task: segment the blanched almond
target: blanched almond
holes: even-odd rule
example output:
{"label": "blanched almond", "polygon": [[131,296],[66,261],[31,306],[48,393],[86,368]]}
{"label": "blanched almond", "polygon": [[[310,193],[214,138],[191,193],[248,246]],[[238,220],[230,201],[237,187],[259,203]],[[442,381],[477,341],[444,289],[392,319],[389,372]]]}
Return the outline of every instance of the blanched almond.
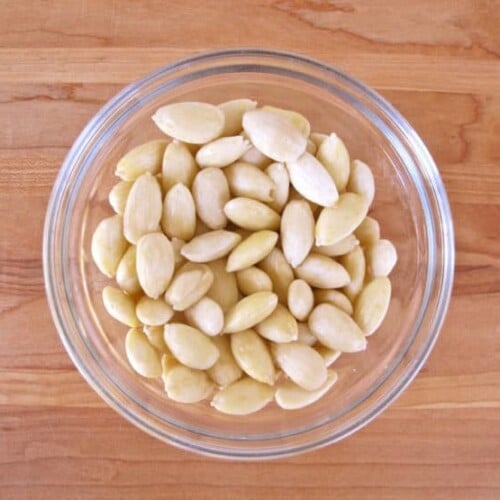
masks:
{"label": "blanched almond", "polygon": [[359,241],[362,246],[365,247],[372,245],[377,242],[380,238],[380,227],[378,222],[373,218],[368,215],[356,229],[354,233],[356,237]]}
{"label": "blanched almond", "polygon": [[223,387],[231,384],[237,380],[242,376],[243,372],[236,362],[231,350],[229,336],[224,335],[222,336],[217,336],[212,339],[213,342],[219,350],[219,357],[214,365],[207,370],[207,372],[210,377],[218,386]]}
{"label": "blanched almond", "polygon": [[331,366],[331,365],[341,356],[342,352],[331,349],[323,345],[318,344],[315,349],[322,357],[324,361],[327,368]]}
{"label": "blanched almond", "polygon": [[294,268],[302,263],[309,253],[314,243],[314,231],[315,221],[311,209],[306,201],[294,201],[288,203],[282,213],[281,226],[281,242],[284,255],[286,259],[290,264]]}
{"label": "blanched almond", "polygon": [[168,397],[174,401],[181,403],[195,403],[201,401],[209,396],[214,387],[208,376],[204,371],[194,369],[181,365],[176,365],[161,376],[164,383],[164,388]]}
{"label": "blanched almond", "polygon": [[219,351],[213,342],[205,335],[197,329],[184,324],[174,323],[165,324],[164,333],[164,339],[168,347],[177,360],[188,367],[195,369],[204,370],[209,368],[214,365],[219,356]]}
{"label": "blanched almond", "polygon": [[200,171],[195,177],[192,188],[192,192],[195,202],[197,214],[204,223],[211,229],[223,229],[227,223],[227,219],[224,211],[224,207],[230,198],[230,193],[228,184],[226,178],[220,169],[216,168],[207,168]]}
{"label": "blanched almond", "polygon": [[250,295],[262,291],[272,291],[273,287],[272,281],[266,273],[257,267],[249,267],[236,272],[237,283],[240,290],[244,295]]}
{"label": "blanched almond", "polygon": [[163,205],[161,224],[163,231],[171,238],[175,237],[183,240],[188,241],[194,236],[196,225],[196,211],[194,201],[190,191],[184,184],[178,183],[170,188],[165,197]]}
{"label": "blanched almond", "polygon": [[295,111],[276,107],[267,105],[264,105],[261,109],[273,112],[290,120],[293,125],[300,130],[302,134],[307,138],[310,134],[311,129],[309,121],[301,114]]}
{"label": "blanched almond", "polygon": [[272,313],[256,325],[255,329],[261,336],[271,341],[279,343],[285,343],[297,340],[298,334],[298,327],[297,322],[288,309],[279,303]]}
{"label": "blanched almond", "polygon": [[209,262],[225,256],[241,241],[241,236],[234,232],[223,230],[215,230],[197,236],[184,246],[181,251],[182,255],[192,262]]}
{"label": "blanched almond", "polygon": [[137,302],[136,309],[136,314],[140,322],[145,325],[154,326],[158,326],[163,325],[171,319],[174,313],[173,309],[162,299],[153,299],[147,296],[142,298]]}
{"label": "blanched almond", "polygon": [[386,315],[389,307],[391,296],[391,283],[389,279],[385,277],[380,277],[372,280],[366,285],[356,299],[354,310],[354,319],[367,337],[372,334],[378,329]]}
{"label": "blanched almond", "polygon": [[317,339],[316,338],[312,333],[306,323],[298,323],[298,334],[297,341],[306,345],[312,346],[317,343]]}
{"label": "blanched almond", "polygon": [[372,171],[368,165],[359,160],[354,160],[351,165],[351,170],[349,180],[347,187],[348,191],[354,192],[364,197],[364,198],[369,207],[374,199],[375,191],[375,183]]}
{"label": "blanched almond", "polygon": [[274,160],[283,162],[290,161],[294,161],[305,151],[307,144],[307,140],[300,129],[289,119],[274,112],[261,109],[246,112],[243,116],[243,128],[256,148],[265,155]]}
{"label": "blanched almond", "polygon": [[338,200],[338,193],[333,179],[323,165],[311,154],[306,152],[294,161],[288,161],[286,164],[290,177],[291,183],[298,192],[305,198],[324,207],[330,207]]}
{"label": "blanched almond", "polygon": [[307,282],[301,279],[295,279],[290,285],[288,291],[288,307],[293,316],[299,321],[304,321],[308,316],[314,305],[314,297],[312,289]]}
{"label": "blanched almond", "polygon": [[192,154],[186,144],[174,141],[167,146],[163,157],[162,170],[162,184],[165,193],[169,191],[171,187],[180,182],[190,188],[196,175],[199,170]]}
{"label": "blanched almond", "polygon": [[120,215],[115,215],[102,220],[96,228],[93,234],[91,244],[91,253],[94,261],[99,270],[108,277],[114,277],[120,262],[127,248],[128,244],[123,235],[123,219]]}
{"label": "blanched almond", "polygon": [[136,246],[132,245],[127,250],[120,261],[117,269],[115,278],[117,283],[121,289],[131,295],[135,295],[141,291],[141,287],[137,276],[136,263]]}
{"label": "blanched almond", "polygon": [[212,272],[214,277],[213,282],[206,295],[216,301],[222,308],[225,313],[228,310],[237,303],[239,299],[239,295],[237,283],[234,273],[228,273],[226,270],[226,259],[221,259],[207,263]]}
{"label": "blanched almond", "polygon": [[199,102],[181,102],[164,106],[158,109],[151,118],[161,131],[177,140],[194,144],[203,144],[215,139],[222,134],[225,119],[223,111],[216,106],[207,103]]}
{"label": "blanched almond", "polygon": [[336,205],[322,210],[317,221],[315,230],[316,246],[332,245],[345,238],[355,230],[366,216],[368,209],[368,205],[362,196],[354,193],[345,193],[340,196]]}
{"label": "blanched almond", "polygon": [[364,254],[362,249],[358,246],[353,250],[340,258],[340,262],[348,272],[350,277],[350,282],[344,287],[343,291],[352,302],[362,289],[365,277],[365,273],[366,267]]}
{"label": "blanched almond", "polygon": [[158,298],[167,288],[171,280],[174,270],[175,265],[173,248],[168,238],[161,233],[150,233],[141,237],[137,243],[136,266],[138,279],[142,288],[147,295],[152,298]]}
{"label": "blanched almond", "polygon": [[142,328],[144,333],[148,339],[149,343],[161,353],[171,354],[170,351],[166,345],[164,339],[164,326],[150,326],[146,325]]}
{"label": "blanched almond", "polygon": [[254,330],[245,330],[239,332],[233,333],[230,337],[231,348],[234,358],[242,370],[248,375],[257,381],[273,385],[275,380],[275,373],[274,364],[269,350],[263,339]]}
{"label": "blanched almond", "polygon": [[275,187],[271,191],[271,196],[272,200],[269,202],[269,206],[274,210],[279,213],[282,211],[288,200],[290,181],[288,171],[283,163],[273,163],[265,169],[266,173],[273,182]]}
{"label": "blanched almond", "polygon": [[324,396],[333,386],[336,382],[338,378],[337,373],[333,371],[328,371],[326,381],[319,388],[314,391],[309,391],[302,388],[291,381],[286,381],[277,388],[275,395],[276,404],[284,409],[291,410],[303,408],[314,403]]}
{"label": "blanched almond", "polygon": [[243,162],[237,162],[224,169],[225,174],[232,194],[236,196],[246,197],[269,203],[272,199],[272,192],[275,187],[274,183],[269,176],[254,165]]}
{"label": "blanched almond", "polygon": [[312,312],[308,320],[308,324],[312,332],[324,346],[342,352],[355,352],[365,350],[367,343],[364,334],[352,318],[340,309],[330,304],[323,303],[317,306]]}
{"label": "blanched almond", "polygon": [[109,194],[108,199],[111,206],[116,213],[120,215],[124,214],[127,198],[131,188],[134,182],[128,181],[120,181],[112,188]]}
{"label": "blanched almond", "polygon": [[353,250],[359,243],[358,239],[352,234],[351,234],[336,243],[331,245],[321,246],[314,246],[314,252],[331,257],[341,256],[346,254]]}
{"label": "blanched almond", "polygon": [[350,160],[348,151],[343,142],[336,134],[332,133],[325,140],[321,142],[316,155],[319,161],[323,164],[334,181],[338,191],[341,192],[345,191],[349,179],[350,171]]}
{"label": "blanched almond", "polygon": [[125,349],[128,361],[134,370],[142,376],[150,378],[154,378],[160,376],[162,371],[161,366],[160,357],[156,350],[152,347],[144,333],[134,327],[127,333],[125,341]]}
{"label": "blanched almond", "polygon": [[200,167],[204,168],[211,167],[225,167],[235,162],[251,148],[250,142],[239,135],[220,138],[206,144],[199,149],[196,155],[196,161]]}
{"label": "blanched almond", "polygon": [[315,304],[328,303],[334,305],[348,314],[352,315],[353,311],[353,307],[351,302],[345,294],[340,291],[331,289],[320,289],[314,291]]}
{"label": "blanched almond", "polygon": [[228,272],[232,272],[247,268],[257,263],[267,256],[275,246],[278,239],[278,234],[272,231],[262,230],[254,233],[240,243],[233,249],[228,258],[226,268]]}
{"label": "blanched almond", "polygon": [[222,309],[219,304],[209,297],[203,297],[195,304],[185,310],[185,316],[187,321],[207,335],[212,336],[218,335],[221,332],[224,325],[224,314]]}
{"label": "blanched almond", "polygon": [[273,399],[274,391],[272,387],[248,377],[245,377],[221,389],[214,397],[210,405],[222,413],[233,415],[245,415],[259,411],[263,408]]}
{"label": "blanched almond", "polygon": [[282,344],[273,344],[272,351],[278,365],[290,379],[305,390],[312,391],[319,389],[326,381],[327,373],[323,359],[312,347],[296,342],[291,342]]}
{"label": "blanched almond", "polygon": [[165,300],[177,311],[183,311],[197,302],[206,294],[213,282],[214,278],[213,273],[207,265],[203,264],[195,264],[187,261],[176,273],[172,281],[165,294]]}
{"label": "blanched almond", "polygon": [[130,242],[136,244],[140,237],[146,234],[154,232],[158,230],[159,225],[162,213],[162,199],[161,190],[157,179],[150,174],[147,173],[137,178],[132,187],[127,198],[124,214],[123,223],[123,227],[125,238]]}
{"label": "blanched almond", "polygon": [[296,275],[300,278],[304,280],[313,287],[320,288],[338,288],[344,286],[349,283],[350,277],[345,268],[334,260],[325,256],[311,253],[304,261],[301,265],[296,268]]}
{"label": "blanched almond", "polygon": [[[260,169],[263,169],[269,165],[274,161],[265,155],[254,146],[253,146],[239,159],[243,162],[254,165]],[[247,137],[243,132],[242,136]]]}
{"label": "blanched almond", "polygon": [[104,306],[109,315],[118,321],[128,326],[133,327],[139,326],[139,321],[137,318],[135,310],[135,303],[132,297],[126,294],[120,289],[110,286],[106,286],[102,292],[102,298]]}
{"label": "blanched almond", "polygon": [[225,118],[224,128],[221,136],[231,136],[240,133],[242,129],[242,119],[245,112],[255,109],[258,102],[245,98],[231,100],[220,104],[217,106],[223,111]]}
{"label": "blanched almond", "polygon": [[388,240],[382,239],[371,245],[367,246],[366,251],[367,270],[371,277],[381,277],[388,276],[394,267],[397,261],[397,251],[393,244]]}
{"label": "blanched almond", "polygon": [[227,312],[223,332],[228,333],[233,333],[251,328],[262,321],[272,313],[276,307],[278,302],[278,298],[275,293],[267,292],[258,292],[242,299]]}
{"label": "blanched almond", "polygon": [[126,181],[133,181],[145,173],[156,174],[161,170],[162,159],[167,143],[165,140],[154,140],[135,147],[123,156],[118,163],[114,174]]}
{"label": "blanched almond", "polygon": [[273,289],[278,296],[281,303],[286,304],[288,295],[288,287],[294,278],[294,274],[292,268],[285,258],[281,250],[275,247],[264,260],[260,261],[259,266],[270,278],[273,284]]}
{"label": "blanched almond", "polygon": [[224,207],[224,213],[233,223],[245,229],[256,231],[267,229],[272,230],[278,229],[280,225],[280,215],[263,203],[249,198],[237,197],[227,202]]}

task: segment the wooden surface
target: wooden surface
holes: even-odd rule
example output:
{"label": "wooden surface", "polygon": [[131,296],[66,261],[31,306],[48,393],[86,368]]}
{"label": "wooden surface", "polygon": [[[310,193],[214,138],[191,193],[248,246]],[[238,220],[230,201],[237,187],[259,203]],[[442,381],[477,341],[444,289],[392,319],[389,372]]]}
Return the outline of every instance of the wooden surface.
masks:
{"label": "wooden surface", "polygon": [[[430,0],[410,2],[380,0],[319,2],[314,0],[206,1],[15,1],[0,0],[0,499],[192,498],[395,498],[469,499],[500,498],[500,63],[500,6],[497,0]],[[47,307],[42,277],[41,244],[44,213],[52,184],[66,152],[85,123],[105,101],[127,83],[168,62],[209,49],[235,46],[258,46],[298,51],[338,66],[376,88],[402,111],[427,143],[438,164],[449,195],[455,219],[457,259],[455,287],[447,321],[433,353],[415,382],[388,411],[362,431],[337,445],[294,458],[264,463],[224,463],[176,450],[142,433],[106,406],[77,373],[59,341]]]}

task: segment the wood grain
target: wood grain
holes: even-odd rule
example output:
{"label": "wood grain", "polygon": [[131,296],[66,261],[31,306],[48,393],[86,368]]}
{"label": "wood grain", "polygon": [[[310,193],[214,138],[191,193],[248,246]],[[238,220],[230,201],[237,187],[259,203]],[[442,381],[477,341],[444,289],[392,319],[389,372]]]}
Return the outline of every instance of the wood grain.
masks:
{"label": "wood grain", "polygon": [[[495,499],[500,497],[500,249],[498,222],[500,218],[500,29],[500,10],[495,0],[426,0],[418,2],[333,0],[185,1],[18,1],[0,0],[0,231],[0,498],[7,499],[221,498],[280,498]],[[425,140],[437,162],[449,195],[455,221],[457,260],[455,286],[449,314],[438,343],[417,379],[396,403],[368,427],[339,444],[303,456],[266,463],[223,463],[179,451],[142,433],[109,409],[78,375],[57,337],[45,300],[41,259],[41,244],[44,214],[51,187],[65,154],[82,127],[98,108],[124,85],[165,63],[205,50],[234,46],[256,46],[298,51],[337,66],[372,85],[401,110]]]}

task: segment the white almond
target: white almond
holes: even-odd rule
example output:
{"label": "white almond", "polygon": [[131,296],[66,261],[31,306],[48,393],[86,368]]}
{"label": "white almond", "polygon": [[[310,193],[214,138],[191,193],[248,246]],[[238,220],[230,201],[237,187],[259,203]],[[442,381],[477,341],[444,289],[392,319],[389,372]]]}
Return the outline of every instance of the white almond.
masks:
{"label": "white almond", "polygon": [[214,365],[219,356],[219,351],[213,342],[205,335],[197,329],[184,324],[174,323],[165,324],[164,333],[164,339],[167,346],[178,361],[187,366],[194,369],[204,370],[209,368]]}
{"label": "white almond", "polygon": [[211,167],[225,167],[235,162],[251,148],[250,142],[239,135],[228,137],[222,137],[202,146],[198,151],[196,155],[196,161],[200,167],[204,168]]}
{"label": "white almond", "polygon": [[222,309],[219,304],[209,297],[204,297],[195,304],[185,310],[185,316],[187,321],[192,325],[196,327],[204,333],[210,336],[218,335],[222,331],[224,324],[224,314]]}
{"label": "white almond", "polygon": [[129,330],[125,339],[125,349],[128,361],[135,371],[142,376],[150,378],[154,378],[160,376],[162,371],[161,366],[160,357],[156,350],[152,347],[144,333],[134,327],[133,329]]}
{"label": "white almond", "polygon": [[223,230],[214,230],[195,237],[188,243],[182,247],[181,254],[191,262],[197,262],[201,263],[208,262],[218,259],[227,255],[241,240],[241,236],[234,232]]}
{"label": "white almond", "polygon": [[237,245],[231,252],[228,258],[226,268],[228,272],[232,272],[247,268],[255,264],[263,259],[270,253],[277,243],[278,235],[275,231],[262,230],[254,233]]}
{"label": "white almond", "polygon": [[273,344],[272,349],[275,358],[278,365],[291,380],[304,389],[310,391],[314,391],[318,389],[326,382],[327,376],[327,371],[323,359],[312,347],[296,342],[292,342],[281,344]]}
{"label": "white almond", "polygon": [[184,184],[178,183],[171,187],[164,199],[161,223],[162,228],[166,235],[171,238],[175,237],[188,242],[194,236],[196,225],[196,211],[194,201],[190,191]]}
{"label": "white almond", "polygon": [[278,229],[280,225],[280,218],[279,214],[263,203],[249,198],[239,197],[231,200],[224,205],[224,212],[228,219],[237,225],[247,230],[256,231],[267,229],[272,230]]}
{"label": "white almond", "polygon": [[365,350],[367,343],[364,335],[362,331],[353,319],[342,310],[330,304],[319,304],[312,312],[308,320],[308,324],[312,332],[324,346],[342,352],[356,352]]}
{"label": "white almond", "polygon": [[288,200],[290,183],[288,171],[283,163],[273,163],[264,170],[274,184],[274,187],[271,191],[271,196],[272,200],[269,202],[269,206],[274,210],[279,213],[282,211]]}
{"label": "white almond", "polygon": [[289,110],[267,105],[262,107],[262,110],[265,110],[273,112],[290,120],[293,125],[300,130],[305,137],[309,137],[311,129],[309,121],[301,114],[295,111]]}
{"label": "white almond", "polygon": [[263,337],[273,342],[282,343],[290,342],[298,339],[298,327],[297,322],[288,309],[279,303],[272,313],[256,325],[255,330]]}
{"label": "white almond", "polygon": [[174,253],[173,248],[168,238],[161,233],[150,233],[141,237],[137,243],[136,266],[138,279],[141,286],[145,293],[150,297],[156,299],[167,289],[173,275],[175,266]]}
{"label": "white almond", "polygon": [[227,312],[225,319],[224,333],[233,333],[251,328],[262,321],[270,315],[276,307],[278,302],[278,298],[276,294],[269,292],[258,292],[242,299]]}
{"label": "white almond", "polygon": [[372,171],[368,165],[359,160],[354,160],[351,165],[351,171],[347,188],[348,191],[359,194],[364,197],[364,198],[369,207],[374,199],[375,191],[375,183]]}
{"label": "white almond", "polygon": [[330,207],[338,200],[338,191],[332,178],[324,166],[311,154],[306,152],[294,161],[288,161],[286,164],[290,177],[291,183],[298,192],[305,198],[315,203],[324,207]]}
{"label": "white almond", "polygon": [[254,330],[246,330],[234,333],[230,336],[231,350],[236,361],[242,370],[248,375],[257,381],[273,385],[275,380],[275,370],[273,361],[269,350],[263,339]]}
{"label": "white almond", "polygon": [[244,295],[250,295],[262,291],[272,291],[273,287],[272,281],[266,273],[257,267],[249,267],[236,272],[237,283],[240,290]]}
{"label": "white almond", "polygon": [[334,260],[325,256],[311,253],[304,261],[301,265],[296,268],[296,275],[300,278],[304,280],[313,287],[320,288],[337,288],[342,287],[348,284],[350,280],[350,276],[344,267]]}
{"label": "white almond", "polygon": [[362,249],[358,246],[349,253],[340,258],[340,262],[348,272],[350,277],[350,281],[343,290],[349,299],[353,301],[362,289],[365,277],[365,272],[366,268],[365,257]]}
{"label": "white almond", "polygon": [[154,326],[158,326],[163,325],[171,319],[174,313],[173,309],[162,299],[155,299],[145,296],[139,300],[136,306],[136,314],[140,322],[145,325]]}
{"label": "white almond", "polygon": [[340,357],[342,353],[338,351],[331,349],[323,345],[318,344],[315,348],[317,352],[321,355],[325,363],[325,366],[328,368]]}
{"label": "white almond", "polygon": [[315,304],[328,303],[334,305],[348,314],[351,315],[353,314],[353,307],[351,302],[345,294],[340,291],[332,289],[319,289],[314,291]]}
{"label": "white almond", "polygon": [[136,246],[132,245],[127,250],[120,261],[117,269],[115,278],[117,283],[121,289],[131,295],[138,294],[141,290],[141,286],[138,279],[136,264]]}
{"label": "white almond", "polygon": [[245,415],[259,411],[267,405],[273,398],[274,392],[273,388],[266,384],[257,381],[249,377],[245,377],[221,389],[214,397],[210,405],[222,413],[233,415]]}
{"label": "white almond", "polygon": [[301,279],[296,279],[290,285],[288,291],[288,307],[293,316],[299,321],[304,321],[310,313],[314,305],[314,297],[312,289],[307,282]]}
{"label": "white almond", "polygon": [[225,119],[223,111],[216,106],[207,103],[199,102],[181,102],[164,106],[158,109],[152,117],[153,120],[161,131],[177,140],[193,144],[204,144],[215,139],[221,135],[224,128],[224,123]]}
{"label": "white almond", "polygon": [[224,170],[231,192],[234,196],[238,196],[250,198],[261,201],[268,202],[272,201],[272,192],[275,187],[274,183],[269,176],[254,165],[243,162],[237,162],[224,169]]}
{"label": "white almond", "polygon": [[206,295],[216,301],[222,308],[225,313],[228,310],[238,302],[239,298],[238,288],[235,274],[226,272],[226,259],[220,259],[207,263],[212,272],[214,277],[213,282]]}
{"label": "white almond", "polygon": [[380,227],[378,222],[373,218],[368,215],[356,229],[354,233],[356,237],[359,241],[361,245],[365,248],[376,243],[380,238]]}
{"label": "white almond", "polygon": [[146,234],[154,232],[158,230],[159,225],[162,213],[162,196],[160,187],[157,179],[150,174],[147,173],[137,178],[128,195],[124,213],[123,226],[125,238],[130,242],[136,244],[140,237]]}
{"label": "white almond", "polygon": [[136,327],[140,325],[139,321],[136,315],[135,308],[135,303],[132,297],[126,294],[121,290],[107,285],[102,292],[102,298],[104,306],[109,315],[118,321],[130,327]]}
{"label": "white almond", "polygon": [[269,276],[273,284],[273,289],[278,296],[281,303],[287,304],[288,288],[290,284],[294,279],[294,274],[292,268],[285,258],[282,252],[279,248],[274,248],[265,259],[264,259],[259,263],[259,267]]}
{"label": "white almond", "polygon": [[199,170],[193,157],[187,145],[173,140],[167,147],[163,156],[162,169],[162,184],[164,192],[168,192],[172,186],[180,182],[190,188],[196,175]]}
{"label": "white almond", "polygon": [[177,311],[183,311],[199,301],[207,292],[212,284],[214,279],[213,274],[210,269],[206,264],[195,264],[187,261],[176,273],[170,285],[165,294],[165,300],[172,305],[173,309]]}
{"label": "white almond", "polygon": [[275,395],[276,403],[282,408],[288,410],[293,410],[303,408],[314,403],[324,396],[333,386],[336,382],[338,378],[337,372],[332,371],[328,371],[326,380],[323,385],[314,391],[309,391],[302,388],[291,381],[286,381],[277,388]]}
{"label": "white almond", "polygon": [[391,295],[391,283],[389,279],[385,277],[380,277],[373,280],[367,284],[356,299],[354,310],[354,319],[367,337],[372,334],[378,329],[385,317],[389,307]]}
{"label": "white almond", "polygon": [[241,98],[232,100],[219,104],[218,107],[223,111],[225,118],[224,128],[221,136],[232,136],[241,132],[242,128],[242,120],[245,112],[255,109],[257,106],[257,102],[246,98]]}
{"label": "white almond", "polygon": [[324,208],[321,212],[317,221],[315,231],[316,245],[321,246],[334,244],[345,238],[356,229],[366,216],[368,209],[368,205],[362,196],[354,193],[345,193],[339,196],[338,202],[334,207]]}
{"label": "white almond", "polygon": [[350,160],[348,151],[343,142],[336,134],[332,133],[329,137],[324,140],[319,147],[316,156],[320,162],[324,165],[328,172],[332,177],[339,192],[345,191],[349,179],[350,171]]}
{"label": "white almond", "polygon": [[91,244],[91,253],[94,261],[99,270],[104,274],[109,277],[115,276],[121,260],[127,248],[128,244],[123,235],[123,219],[118,214],[104,219],[97,226],[93,234]]}
{"label": "white almond", "polygon": [[243,116],[243,128],[256,148],[269,158],[280,162],[295,161],[298,157],[304,153],[307,145],[307,140],[300,129],[288,118],[271,111],[261,109],[246,112]]}
{"label": "white almond", "polygon": [[396,264],[397,262],[397,251],[393,244],[388,240],[382,239],[371,245],[367,246],[366,251],[367,270],[371,277],[381,277],[388,276]]}
{"label": "white almond", "polygon": [[205,371],[193,369],[182,365],[176,365],[161,376],[164,383],[164,388],[167,395],[171,400],[181,403],[197,403],[207,398],[213,390],[214,386]]}
{"label": "white almond", "polygon": [[126,203],[130,190],[134,183],[130,181],[120,181],[112,188],[109,194],[108,199],[111,206],[116,213],[120,215],[124,214]]}
{"label": "white almond", "polygon": [[283,252],[285,257],[292,267],[296,267],[302,263],[309,253],[314,243],[314,231],[315,221],[311,209],[306,201],[297,201],[295,200],[288,203],[282,213],[281,226],[281,241]]}
{"label": "white almond", "polygon": [[118,163],[114,174],[126,181],[133,181],[145,173],[158,174],[161,168],[163,155],[167,144],[166,140],[154,140],[138,146],[132,149],[121,158]]}
{"label": "white almond", "polygon": [[243,373],[241,369],[236,362],[231,350],[229,336],[224,335],[222,336],[217,336],[212,339],[213,342],[219,350],[219,357],[214,365],[207,370],[207,372],[210,377],[218,386],[223,387],[230,385],[241,377]]}
{"label": "white almond", "polygon": [[314,252],[331,257],[341,256],[346,254],[353,250],[359,243],[358,239],[352,234],[351,234],[336,243],[331,245],[321,246],[314,246]]}
{"label": "white almond", "polygon": [[316,345],[317,341],[316,337],[313,335],[308,326],[306,323],[298,323],[298,334],[297,341],[306,345],[311,346]]}
{"label": "white almond", "polygon": [[227,223],[227,218],[224,212],[224,207],[230,198],[230,193],[228,184],[226,178],[220,169],[216,168],[208,168],[200,171],[196,176],[193,183],[192,190],[198,216],[210,229],[223,229]]}

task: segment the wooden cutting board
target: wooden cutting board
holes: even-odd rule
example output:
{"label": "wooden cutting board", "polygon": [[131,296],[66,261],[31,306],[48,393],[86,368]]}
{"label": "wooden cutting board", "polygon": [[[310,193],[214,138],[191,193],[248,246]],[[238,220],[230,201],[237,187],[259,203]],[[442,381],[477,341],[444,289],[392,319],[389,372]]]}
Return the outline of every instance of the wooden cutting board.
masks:
{"label": "wooden cutting board", "polygon": [[[499,4],[493,0],[426,0],[415,2],[368,0],[183,1],[5,1],[0,2],[0,495],[1,499],[243,498],[316,498],[467,499],[500,498],[500,29]],[[446,184],[455,220],[457,259],[455,287],[447,321],[433,353],[413,384],[389,410],[359,433],[340,443],[299,457],[263,463],[223,463],[184,452],[161,443],[139,431],[106,406],[77,373],[58,339],[45,300],[41,259],[42,226],[49,193],[62,160],[82,127],[104,102],[126,84],[166,63],[207,49],[254,46],[297,51],[337,66],[368,83],[394,103],[416,128],[430,148]]]}

